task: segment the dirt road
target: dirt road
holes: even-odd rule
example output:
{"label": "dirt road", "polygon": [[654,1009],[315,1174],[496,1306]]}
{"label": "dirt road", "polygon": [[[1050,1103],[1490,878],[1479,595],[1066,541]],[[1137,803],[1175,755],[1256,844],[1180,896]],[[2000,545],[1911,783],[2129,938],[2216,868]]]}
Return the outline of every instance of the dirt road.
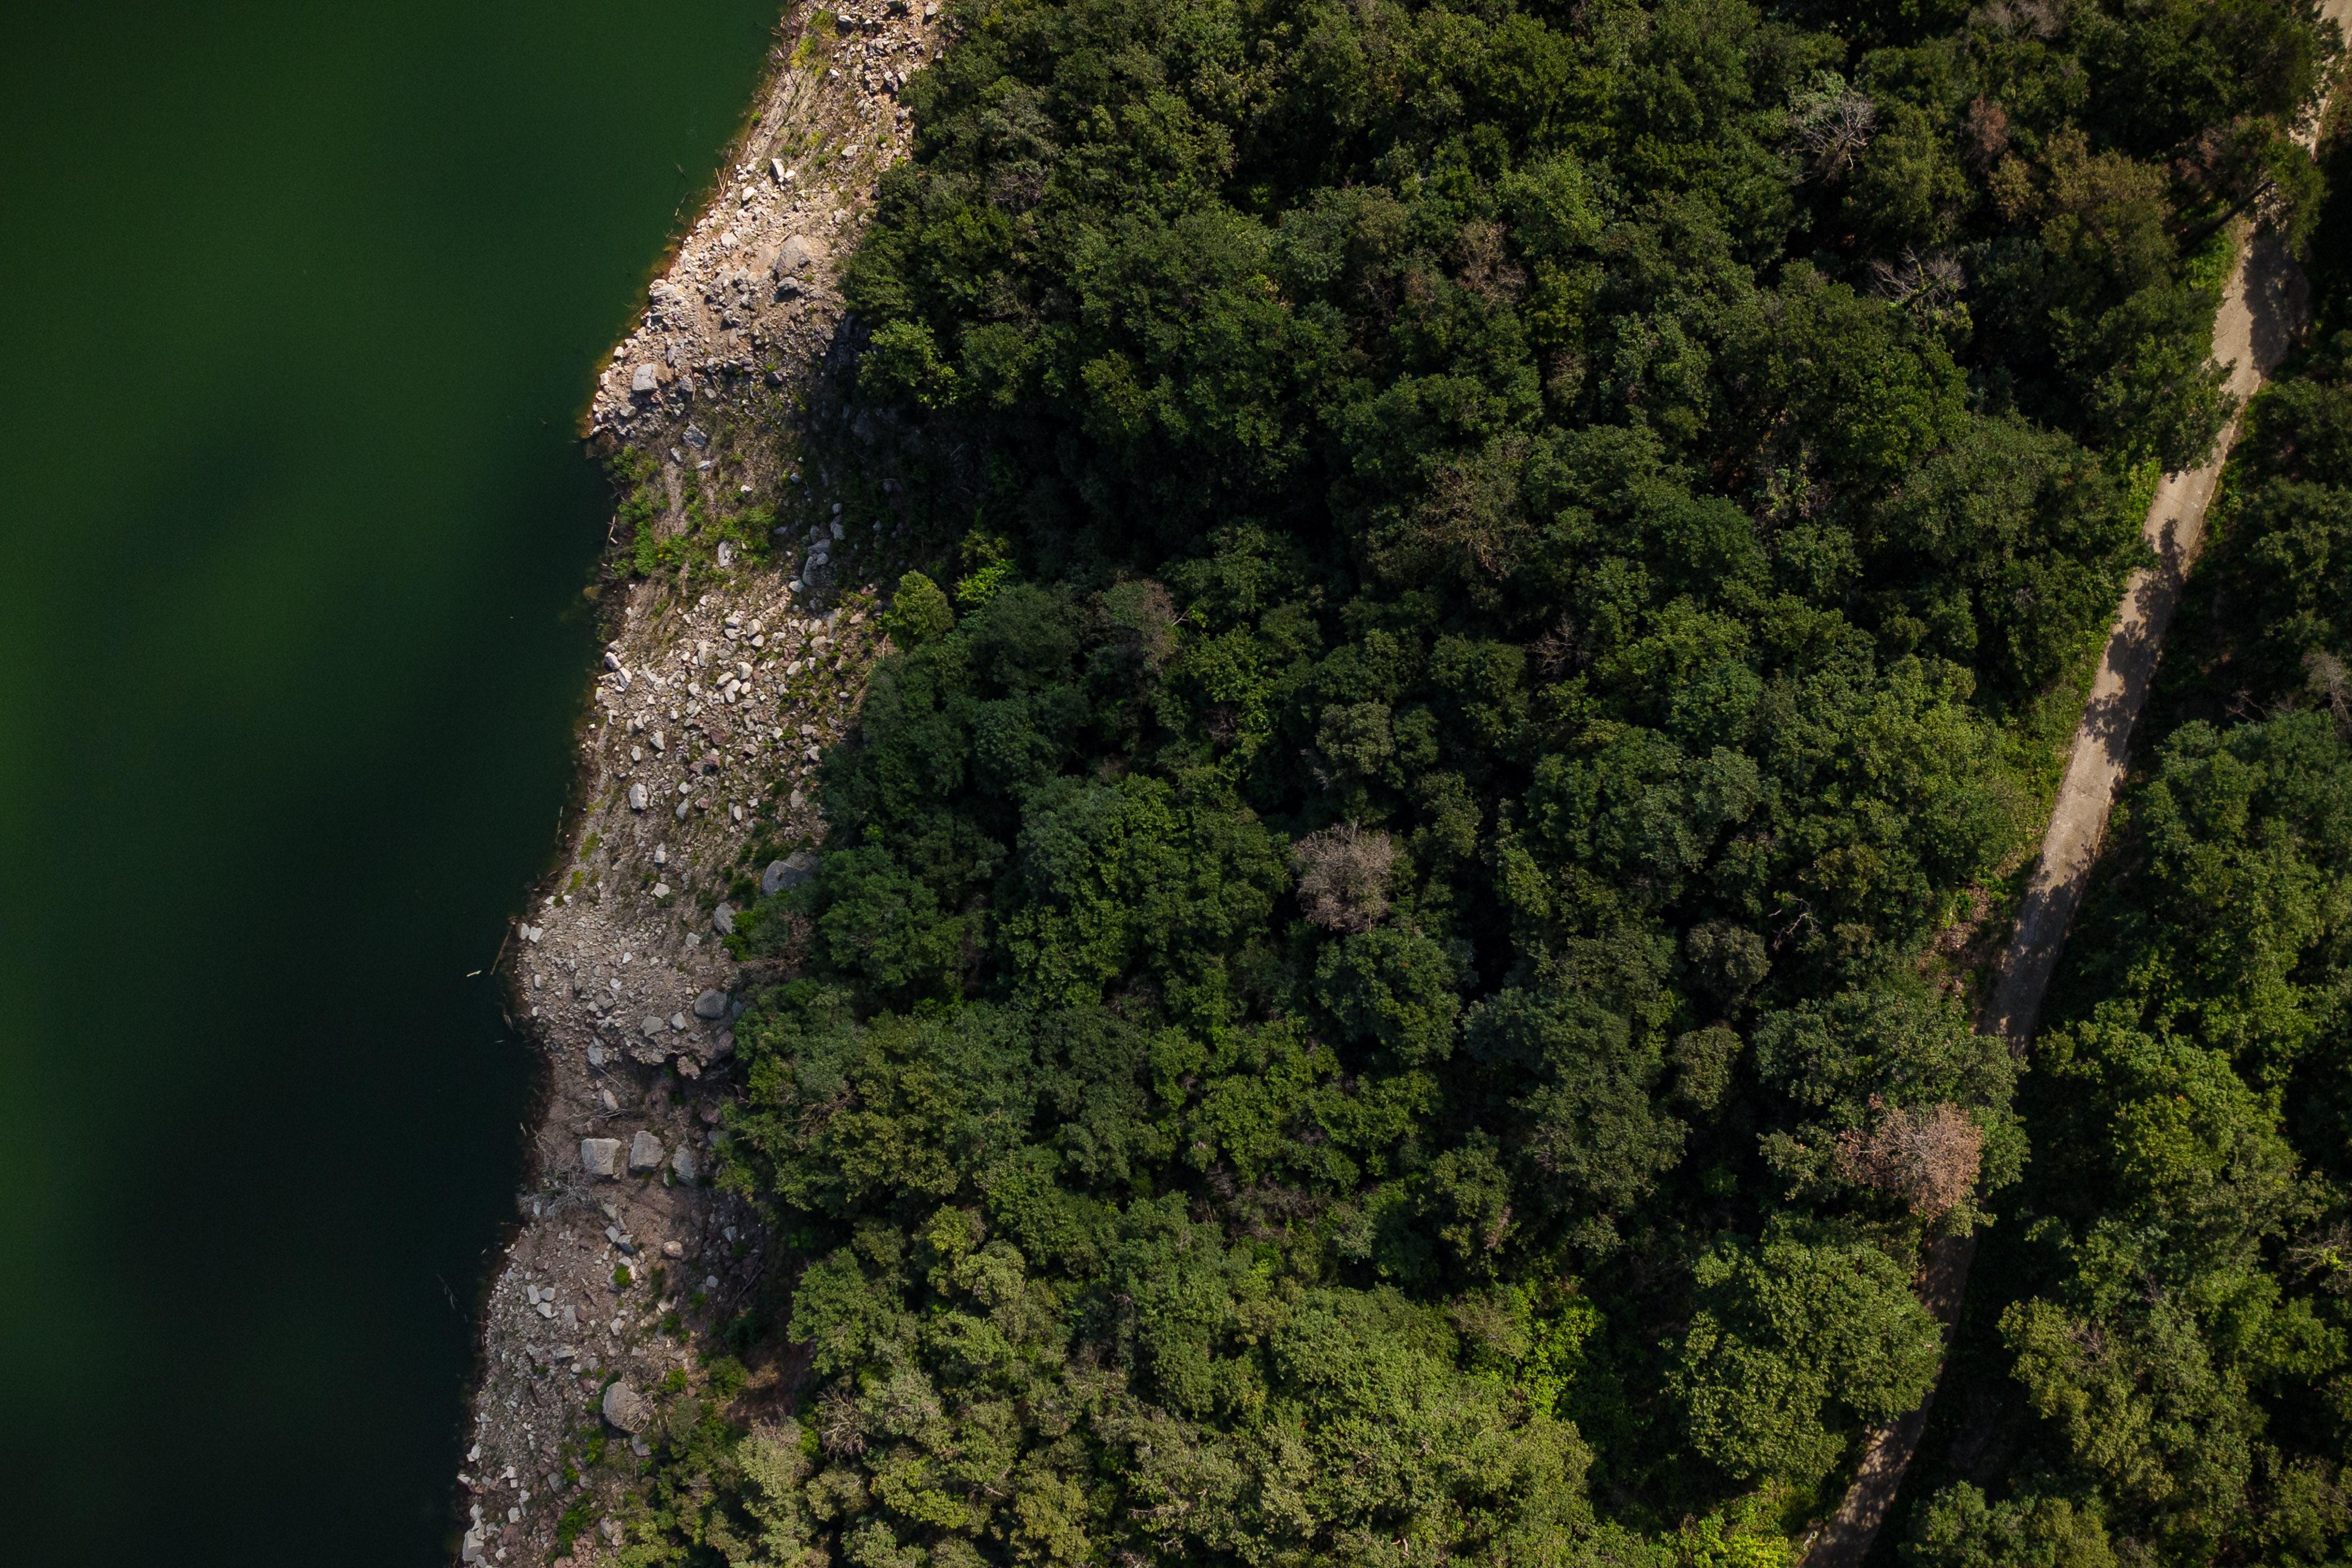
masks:
{"label": "dirt road", "polygon": [[[2131,577],[2090,693],[2020,918],[2002,956],[1997,985],[1979,1027],[2003,1036],[2021,1056],[2033,1036],[2042,998],[2083,897],[2166,634],[2203,537],[2204,519],[2237,430],[2231,426],[2203,467],[2163,478],[2143,523],[2143,536],[2160,560]],[[2229,391],[2250,399],[2290,347],[2308,315],[2308,285],[2277,243],[2263,237],[2242,248],[2215,321],[2214,358],[2231,368]],[[1813,1539],[1804,1559],[1805,1568],[1854,1568],[1869,1552],[1921,1438],[1934,1393],[1920,1408],[1873,1434],[1855,1479],[1836,1513]],[[1931,1247],[1920,1288],[1922,1298],[1949,1331],[1958,1316],[1975,1248],[1970,1237],[1942,1239]],[[2352,32],[2352,0],[2335,0],[2325,10]]]}

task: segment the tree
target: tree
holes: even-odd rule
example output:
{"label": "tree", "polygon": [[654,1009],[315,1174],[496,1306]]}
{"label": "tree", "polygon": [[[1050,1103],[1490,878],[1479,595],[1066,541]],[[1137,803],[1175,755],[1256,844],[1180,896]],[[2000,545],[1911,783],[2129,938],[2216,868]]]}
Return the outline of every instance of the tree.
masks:
{"label": "tree", "polygon": [[1906,1271],[1873,1247],[1851,1243],[1815,1245],[1786,1240],[1720,1245],[1702,1258],[1696,1271],[1699,1305],[1679,1346],[1670,1384],[1684,1408],[1684,1427],[1695,1447],[1736,1477],[1803,1483],[1827,1474],[1854,1435],[1854,1423],[1885,1423],[1916,1405],[1933,1383],[1940,1355],[1940,1330],[1911,1291]]}

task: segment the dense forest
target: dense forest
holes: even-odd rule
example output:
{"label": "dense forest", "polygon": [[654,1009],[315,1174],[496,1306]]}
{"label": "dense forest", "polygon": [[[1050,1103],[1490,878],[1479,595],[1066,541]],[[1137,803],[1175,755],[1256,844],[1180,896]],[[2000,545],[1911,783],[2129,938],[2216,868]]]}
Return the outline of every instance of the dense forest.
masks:
{"label": "dense forest", "polygon": [[2234,710],[2170,730],[2129,802],[2130,838],[2031,1060],[1971,1028],[1979,962],[2031,849],[2158,470],[2201,460],[2231,416],[2209,327],[2241,235],[2258,225],[2301,247],[2323,217],[2321,173],[2290,135],[2317,107],[2339,40],[2302,0],[2007,0],[1981,8],[1611,0],[1557,5],[1003,0],[950,8],[957,42],[907,88],[918,135],[844,277],[861,353],[833,394],[921,432],[936,460],[907,500],[942,563],[898,584],[858,735],[826,760],[821,871],[739,921],[740,953],[799,975],[758,995],[737,1032],[749,1079],[722,1179],[771,1212],[795,1260],[765,1332],[805,1360],[789,1421],[674,1423],[627,1561],[964,1568],[1003,1563],[1782,1563],[1844,1488],[1864,1428],[1917,1405],[1944,1353],[1911,1280],[1931,1237],[1987,1226],[2000,1265],[1973,1296],[1960,1355],[2014,1399],[1937,1407],[1992,1435],[1912,1489],[1898,1550],[1934,1564],[2333,1560],[2347,1530],[2345,1142],[2352,762],[2346,750],[2352,397],[2324,363],[2259,405],[2234,478],[2223,563]]}
{"label": "dense forest", "polygon": [[[2352,637],[2352,204],[2336,202],[2313,256],[2323,313],[2300,367],[2255,401],[2231,467],[2216,541],[2179,629],[2140,776],[2119,809],[2101,887],[2081,923],[2020,1100],[2034,1158],[2012,1218],[1982,1258],[1950,1384],[1969,1391],[1943,1412],[1939,1474],[1921,1478],[1912,1530],[1919,1564],[2143,1562],[2342,1563],[2352,1519],[2352,691],[2344,662]],[[2352,177],[2341,142],[2331,174]]]}

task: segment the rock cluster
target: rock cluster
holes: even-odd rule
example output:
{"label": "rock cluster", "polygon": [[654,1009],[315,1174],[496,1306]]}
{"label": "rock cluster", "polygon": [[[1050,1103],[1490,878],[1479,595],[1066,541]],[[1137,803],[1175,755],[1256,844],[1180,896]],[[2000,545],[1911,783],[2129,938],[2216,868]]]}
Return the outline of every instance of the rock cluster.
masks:
{"label": "rock cluster", "polygon": [[[610,638],[580,744],[585,797],[564,868],[520,923],[506,961],[518,1014],[551,1068],[531,1189],[483,1306],[483,1379],[474,1394],[474,1436],[460,1470],[466,1563],[558,1563],[557,1520],[577,1504],[595,1527],[571,1541],[569,1564],[602,1560],[623,1542],[617,1510],[627,1465],[648,1452],[677,1376],[699,1381],[698,1342],[752,1302],[766,1249],[751,1210],[709,1183],[736,1089],[733,1023],[747,975],[726,948],[742,916],[729,885],[740,873],[772,894],[815,876],[818,858],[804,848],[735,870],[748,843],[821,837],[812,763],[853,724],[864,671],[882,647],[869,591],[840,603],[853,563],[880,552],[808,503],[803,475],[745,470],[739,485],[746,507],[760,489],[802,503],[797,553],[687,603],[661,582],[632,583],[608,608]],[[839,8],[819,71],[778,63],[750,142],[598,382],[590,432],[647,453],[677,502],[685,476],[717,484],[727,427],[829,351],[841,313],[833,274],[870,210],[875,178],[907,145],[895,92],[940,46],[937,6],[854,3]],[[609,1433],[605,1467],[588,1467],[581,1434],[594,1424]],[[874,443],[881,433],[864,424],[844,437]]]}

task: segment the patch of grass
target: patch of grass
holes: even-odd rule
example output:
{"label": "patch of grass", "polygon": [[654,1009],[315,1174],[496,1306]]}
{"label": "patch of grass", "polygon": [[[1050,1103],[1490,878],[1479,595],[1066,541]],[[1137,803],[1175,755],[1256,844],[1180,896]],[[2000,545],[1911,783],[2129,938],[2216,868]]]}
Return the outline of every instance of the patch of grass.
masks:
{"label": "patch of grass", "polygon": [[815,74],[826,69],[834,55],[839,22],[832,11],[821,9],[813,13],[791,58],[791,66]]}
{"label": "patch of grass", "polygon": [[[596,1518],[593,1497],[583,1494],[568,1505],[561,1516],[556,1528],[556,1541],[549,1560],[570,1555],[577,1540],[594,1524]],[[567,1472],[567,1481],[576,1479]]]}

